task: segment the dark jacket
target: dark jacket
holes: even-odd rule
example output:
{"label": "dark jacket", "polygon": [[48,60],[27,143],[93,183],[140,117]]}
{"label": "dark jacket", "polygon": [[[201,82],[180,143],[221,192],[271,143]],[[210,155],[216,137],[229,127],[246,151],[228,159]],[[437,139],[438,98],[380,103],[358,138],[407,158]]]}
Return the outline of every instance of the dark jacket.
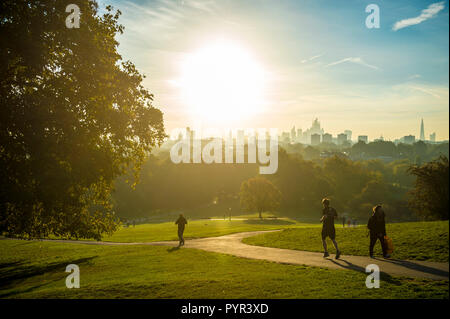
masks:
{"label": "dark jacket", "polygon": [[368,224],[367,226],[370,231],[371,235],[374,235],[381,234],[386,237],[385,217],[385,216],[384,212],[379,212],[377,213],[373,213],[371,217],[369,219]]}
{"label": "dark jacket", "polygon": [[180,216],[175,223],[176,224],[177,224],[179,228],[184,228],[187,223],[187,221],[184,217]]}

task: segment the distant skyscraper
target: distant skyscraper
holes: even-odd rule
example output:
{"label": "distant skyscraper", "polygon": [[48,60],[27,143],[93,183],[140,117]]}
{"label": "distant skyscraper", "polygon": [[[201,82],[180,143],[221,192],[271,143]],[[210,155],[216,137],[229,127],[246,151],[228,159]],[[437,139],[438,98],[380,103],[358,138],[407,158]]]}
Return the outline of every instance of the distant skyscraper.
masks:
{"label": "distant skyscraper", "polygon": [[420,135],[420,140],[424,141],[425,139],[424,125],[423,118],[421,120]]}
{"label": "distant skyscraper", "polygon": [[296,142],[300,143],[302,142],[302,138],[303,134],[302,129],[297,129],[297,135]]}
{"label": "distant skyscraper", "polygon": [[332,135],[328,133],[324,133],[326,134],[323,134],[322,138],[322,142],[325,143],[332,143]]}
{"label": "distant skyscraper", "polygon": [[287,132],[282,132],[281,137],[281,141],[284,143],[288,143],[292,142],[290,140],[290,134]]}
{"label": "distant skyscraper", "polygon": [[311,141],[311,135],[316,134],[322,135],[324,134],[324,130],[321,127],[319,120],[316,118],[315,118],[312,123],[312,124],[311,128],[305,130],[303,133],[302,139],[301,139],[303,143],[307,143]]}
{"label": "distant skyscraper", "polygon": [[311,137],[311,145],[316,145],[320,144],[321,136],[318,134],[312,134]]}
{"label": "distant skyscraper", "polygon": [[338,144],[341,145],[345,142],[347,141],[347,135],[343,133],[339,134],[338,134],[337,138],[338,140]]}
{"label": "distant skyscraper", "polygon": [[436,140],[436,134],[434,131],[431,135],[430,133],[430,140],[431,142],[435,142]]}
{"label": "distant skyscraper", "polygon": [[358,135],[358,142],[362,141],[363,142],[367,144],[368,142],[368,136],[364,135],[360,135],[359,137]]}
{"label": "distant skyscraper", "polygon": [[311,131],[312,134],[316,133],[317,134],[321,132],[320,122],[319,122],[317,118],[313,121],[311,129]]}
{"label": "distant skyscraper", "polygon": [[403,141],[403,143],[409,144],[413,144],[415,141],[415,136],[409,135],[408,136],[404,136],[401,140]]}
{"label": "distant skyscraper", "polygon": [[291,130],[291,140],[292,142],[296,141],[296,134],[295,125]]}
{"label": "distant skyscraper", "polygon": [[350,130],[345,130],[344,133],[345,134],[347,135],[347,140],[350,141],[351,141],[352,137],[352,131]]}

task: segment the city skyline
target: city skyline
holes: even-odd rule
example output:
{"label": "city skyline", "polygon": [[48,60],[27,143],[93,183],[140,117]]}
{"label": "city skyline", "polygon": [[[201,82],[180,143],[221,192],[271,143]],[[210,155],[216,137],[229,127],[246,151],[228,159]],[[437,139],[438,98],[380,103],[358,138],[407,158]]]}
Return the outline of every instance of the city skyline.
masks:
{"label": "city skyline", "polygon": [[[304,130],[294,126],[289,130],[280,130],[276,128],[271,128],[278,131],[278,138],[280,143],[297,143],[314,145],[318,145],[322,143],[331,143],[339,145],[349,142],[352,144],[361,141],[367,143],[380,140],[385,141],[390,141],[396,144],[400,143],[411,144],[420,141],[435,143],[449,142],[448,140],[436,139],[436,132],[428,134],[429,138],[425,138],[425,126],[423,117],[420,122],[420,136],[409,134],[399,136],[394,139],[386,139],[383,135],[376,137],[371,137],[367,135],[360,134],[356,134],[351,130],[348,129],[343,132],[333,133],[325,130],[317,117],[312,122],[311,127]],[[212,128],[203,129],[198,127],[194,128],[187,127],[174,130],[170,136],[171,140],[179,140],[183,138],[184,134],[188,134],[197,139],[209,139],[215,137],[227,138],[228,136],[234,138],[245,138],[252,136],[260,130],[266,130],[262,128],[257,129],[249,128],[245,128],[225,129],[219,130]]]}
{"label": "city skyline", "polygon": [[[119,36],[119,51],[126,59],[132,57],[138,69],[148,76],[143,82],[155,96],[154,104],[164,112],[165,123],[168,130],[179,127],[194,126],[198,123],[207,127],[307,127],[313,117],[319,117],[331,132],[343,132],[351,124],[353,132],[375,137],[383,135],[386,140],[409,134],[417,135],[417,118],[426,118],[429,127],[433,127],[439,140],[447,140],[449,128],[448,79],[448,0],[434,3],[436,9],[431,17],[412,24],[401,22],[419,15],[434,2],[400,0],[395,2],[383,0],[376,2],[381,11],[381,25],[379,29],[368,29],[365,24],[367,3],[359,0],[349,0],[345,8],[332,1],[297,2],[292,0],[280,1],[261,1],[260,6],[235,0],[223,1],[173,0],[141,0],[125,1],[115,0],[111,3],[123,13],[119,21],[125,26],[126,35]],[[214,69],[222,73],[226,81],[222,90],[218,84],[221,79],[214,79]],[[224,92],[238,91],[236,100]]]}
{"label": "city skyline", "polygon": [[[399,141],[406,136],[415,136],[413,137],[421,136],[415,140],[420,140],[434,142],[439,142],[448,141],[448,139],[442,139],[436,138],[437,136],[436,132],[432,128],[429,132],[429,138],[426,138],[425,129],[424,119],[421,117],[420,123],[420,127],[419,129],[420,133],[416,135],[412,132],[406,132],[406,134],[400,135],[391,139],[386,138],[382,135],[370,138],[370,136],[366,134],[354,134],[355,132],[350,129],[343,130],[342,132],[330,132],[319,126],[319,129],[323,132],[319,134],[322,138],[325,135],[331,135],[335,140],[339,134],[343,134],[347,135],[347,140],[352,141],[359,141],[360,137],[367,138],[368,141],[372,141],[376,140],[381,139],[389,141]],[[292,133],[295,129],[296,135],[298,138],[298,131],[303,132],[303,128],[296,128],[295,126],[289,131],[291,132],[290,137],[292,141]],[[315,118],[311,127],[313,128],[316,121],[320,124],[320,121],[318,121],[318,118]],[[288,131],[282,130],[282,132],[280,135]],[[317,130],[316,132],[309,135],[317,134]]]}

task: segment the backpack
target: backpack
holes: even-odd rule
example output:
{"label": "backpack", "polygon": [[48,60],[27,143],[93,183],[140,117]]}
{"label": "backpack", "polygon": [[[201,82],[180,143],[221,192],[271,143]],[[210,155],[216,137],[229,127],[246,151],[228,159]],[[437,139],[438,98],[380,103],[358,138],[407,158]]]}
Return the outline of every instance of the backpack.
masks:
{"label": "backpack", "polygon": [[386,251],[388,254],[392,254],[394,250],[393,242],[391,238],[387,236],[384,236],[385,245],[386,247]]}

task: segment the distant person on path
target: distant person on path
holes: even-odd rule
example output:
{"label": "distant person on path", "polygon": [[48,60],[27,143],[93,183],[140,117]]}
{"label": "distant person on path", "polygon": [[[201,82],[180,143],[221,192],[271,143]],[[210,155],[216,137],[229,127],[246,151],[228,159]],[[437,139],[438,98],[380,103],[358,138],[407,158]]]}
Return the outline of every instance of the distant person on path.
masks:
{"label": "distant person on path", "polygon": [[323,206],[322,217],[320,221],[323,223],[322,232],[322,241],[324,249],[324,258],[328,257],[329,255],[327,248],[326,237],[330,237],[336,250],[336,254],[335,258],[339,260],[341,253],[338,247],[337,243],[335,239],[335,232],[334,219],[337,218],[337,213],[334,208],[330,207],[330,203],[329,199],[325,198],[322,201]]}
{"label": "distant person on path", "polygon": [[378,239],[380,242],[382,247],[383,257],[388,259],[391,255],[387,254],[387,249],[384,238],[386,235],[385,218],[385,214],[383,209],[381,205],[378,205],[373,208],[373,212],[368,222],[367,226],[369,230],[370,236],[369,253],[371,258],[374,258],[373,254],[373,250],[375,245]]}
{"label": "distant person on path", "polygon": [[346,219],[344,215],[342,218],[343,224],[343,228],[345,228]]}
{"label": "distant person on path", "polygon": [[179,217],[175,223],[176,224],[178,225],[178,229],[179,245],[180,246],[184,245],[184,239],[183,235],[185,227],[185,226],[187,223],[187,221],[183,214],[180,214]]}

